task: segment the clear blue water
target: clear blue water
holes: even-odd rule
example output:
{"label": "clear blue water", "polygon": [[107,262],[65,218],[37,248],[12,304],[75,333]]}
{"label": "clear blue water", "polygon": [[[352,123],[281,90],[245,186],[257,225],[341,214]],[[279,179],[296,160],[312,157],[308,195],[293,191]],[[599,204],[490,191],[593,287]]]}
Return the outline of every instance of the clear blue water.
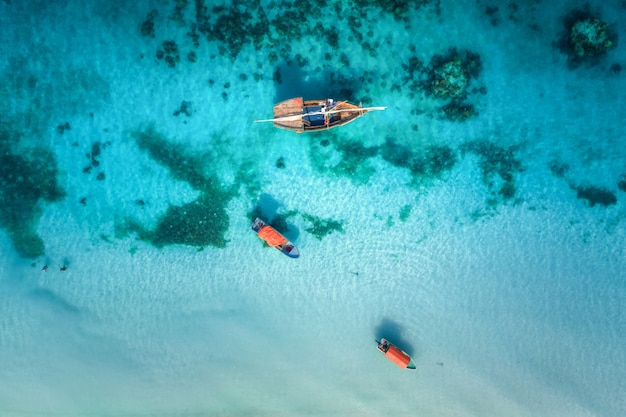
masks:
{"label": "clear blue water", "polygon": [[[239,416],[243,415],[404,416],[622,416],[626,408],[626,313],[626,235],[625,56],[624,2],[548,2],[428,1],[397,4],[396,14],[385,1],[295,3],[139,1],[0,1],[0,160],[0,416]],[[333,131],[299,135],[253,121],[272,117],[273,103],[299,96],[389,107]],[[259,214],[297,244],[302,256],[295,261],[264,245],[248,227]],[[568,37],[576,21],[591,22],[607,22],[595,35],[611,42],[601,54],[580,58]],[[385,337],[412,355],[418,370],[402,371],[378,353],[373,339]]]}

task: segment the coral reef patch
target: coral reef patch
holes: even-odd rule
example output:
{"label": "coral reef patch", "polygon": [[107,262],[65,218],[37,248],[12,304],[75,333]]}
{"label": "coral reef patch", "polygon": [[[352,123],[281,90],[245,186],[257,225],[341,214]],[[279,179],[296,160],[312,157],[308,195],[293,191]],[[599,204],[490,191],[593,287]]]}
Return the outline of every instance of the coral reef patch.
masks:
{"label": "coral reef patch", "polygon": [[431,4],[437,12],[437,14],[440,14],[439,6],[440,0],[433,1],[431,0],[354,0],[356,7],[360,10],[367,8],[377,9],[374,13],[379,13],[390,14],[395,21],[401,21],[408,22],[410,13],[417,11],[420,7]]}
{"label": "coral reef patch", "polygon": [[437,98],[446,99],[465,98],[471,79],[476,79],[479,75],[482,69],[482,63],[479,55],[470,51],[459,51],[455,48],[451,48],[445,55],[434,55],[425,71],[427,72],[427,79],[424,85],[426,92]]}
{"label": "coral reef patch", "polygon": [[15,145],[20,139],[21,134],[11,130],[8,126],[0,125],[0,226],[4,229],[11,240],[17,253],[24,258],[34,258],[44,255],[45,251],[44,242],[36,232],[37,223],[42,213],[42,203],[52,203],[60,200],[65,196],[65,192],[60,186],[57,179],[58,169],[54,154],[46,148],[40,148],[15,151]]}
{"label": "coral reef patch", "polygon": [[593,186],[573,186],[572,188],[576,190],[577,194],[577,198],[584,200],[589,207],[593,207],[599,205],[606,207],[613,205],[617,203],[617,198],[614,192],[611,191],[604,188]]}
{"label": "coral reef patch", "polygon": [[177,110],[172,114],[175,116],[179,116],[181,113],[187,115],[185,116],[190,117],[193,113],[192,103],[187,101],[183,100],[178,110]]}
{"label": "coral reef patch", "polygon": [[[440,55],[434,55],[427,66],[416,56],[416,47],[411,45],[409,50],[412,54],[402,66],[404,71],[403,83],[411,90],[410,98],[414,98],[416,102],[421,102],[425,95],[437,101],[442,100],[447,100],[449,104],[438,106],[435,112],[436,117],[456,122],[463,122],[478,115],[475,105],[466,101],[469,95],[478,92],[485,94],[487,88],[483,86],[470,88],[478,78],[482,70],[482,62],[479,54],[466,50],[460,51],[453,47],[444,54]],[[413,108],[411,114],[420,114],[424,112],[419,108]],[[394,84],[390,89],[400,91],[401,86]]]}
{"label": "coral reef patch", "polygon": [[343,226],[343,222],[330,219],[325,219],[305,213],[301,215],[303,219],[310,224],[305,230],[319,240],[321,240],[326,236],[334,232],[344,233]]}
{"label": "coral reef patch", "polygon": [[434,179],[438,179],[446,172],[452,169],[455,165],[457,161],[457,157],[456,153],[452,148],[441,145],[434,145],[426,147],[419,152],[413,150],[407,146],[399,144],[391,138],[387,137],[384,144],[380,148],[380,154],[384,160],[397,167],[406,168],[410,171],[415,185],[426,185]]}
{"label": "coral reef patch", "polygon": [[487,205],[493,207],[500,203],[513,200],[516,195],[517,191],[515,180],[515,175],[524,171],[520,160],[516,157],[515,153],[519,150],[519,146],[512,146],[507,148],[501,147],[489,141],[474,141],[464,144],[461,148],[462,153],[472,153],[479,157],[479,166],[481,170],[483,182],[490,192],[490,196],[487,200]]}
{"label": "coral reef patch", "polygon": [[146,19],[144,21],[141,25],[141,32],[142,36],[154,38],[155,36],[155,26],[154,19],[158,16],[158,12],[155,8],[146,15]]}
{"label": "coral reef patch", "polygon": [[169,245],[188,245],[201,249],[207,246],[223,248],[226,244],[225,234],[229,226],[229,218],[225,209],[235,193],[222,187],[218,178],[210,174],[203,155],[187,155],[183,147],[170,142],[152,126],[145,129],[133,132],[132,135],[138,147],[149,155],[154,161],[167,168],[174,179],[186,182],[200,193],[197,199],[181,206],[170,205],[166,213],[158,219],[156,227],[152,230],[148,230],[132,219],[128,219],[119,225],[117,235],[126,236],[130,233],[137,233],[139,238],[159,248]]}
{"label": "coral reef patch", "polygon": [[621,177],[620,181],[618,183],[618,189],[620,189],[622,191],[626,192],[626,174],[622,174]]}
{"label": "coral reef patch", "polygon": [[405,222],[407,221],[411,213],[412,207],[411,205],[405,205],[400,209],[399,213],[399,217],[400,221]]}
{"label": "coral reef patch", "polygon": [[202,193],[198,199],[181,206],[174,206],[170,205],[165,214],[159,218],[155,228],[151,230],[145,228],[135,221],[128,219],[121,225],[127,229],[126,233],[135,232],[140,239],[160,248],[171,245],[185,245],[202,249],[207,246],[222,248],[226,246],[224,235],[228,227],[228,222],[222,206],[214,201],[212,197],[206,193]]}
{"label": "coral reef patch", "polygon": [[587,4],[585,7],[573,10],[567,13],[562,19],[564,28],[556,44],[560,51],[568,56],[568,67],[575,68],[584,63],[591,65],[596,64],[600,57],[604,56],[608,51],[616,47],[618,39],[616,32],[606,23],[599,18],[597,14],[591,11]]}
{"label": "coral reef patch", "polygon": [[355,184],[364,184],[368,182],[375,171],[368,159],[377,155],[378,151],[377,147],[367,147],[357,141],[340,140],[335,133],[330,132],[320,140],[318,136],[310,139],[309,155],[314,168],[320,173],[325,174],[330,174],[347,178]]}

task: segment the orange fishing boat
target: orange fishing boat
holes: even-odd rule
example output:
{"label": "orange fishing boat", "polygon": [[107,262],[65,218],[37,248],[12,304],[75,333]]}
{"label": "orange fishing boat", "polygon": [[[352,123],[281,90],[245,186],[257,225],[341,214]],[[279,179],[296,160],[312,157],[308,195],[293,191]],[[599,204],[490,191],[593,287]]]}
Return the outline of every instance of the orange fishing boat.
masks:
{"label": "orange fishing boat", "polygon": [[377,348],[381,352],[390,360],[398,366],[404,369],[417,369],[412,359],[408,354],[392,344],[385,339],[383,337],[380,341],[376,341],[378,344]]}
{"label": "orange fishing boat", "polygon": [[256,234],[270,246],[274,247],[284,254],[292,258],[296,258],[299,257],[299,252],[296,246],[272,227],[259,218],[256,218],[250,227],[257,233]]}
{"label": "orange fishing boat", "polygon": [[336,102],[332,99],[321,100],[317,99],[311,100],[305,100],[301,97],[297,97],[277,103],[273,108],[274,118],[261,120],[255,120],[255,122],[273,122],[275,127],[297,132],[297,133],[327,130],[336,127],[345,125],[355,120],[372,111],[387,109],[383,106],[377,107],[362,107],[360,103],[358,106],[347,101]]}

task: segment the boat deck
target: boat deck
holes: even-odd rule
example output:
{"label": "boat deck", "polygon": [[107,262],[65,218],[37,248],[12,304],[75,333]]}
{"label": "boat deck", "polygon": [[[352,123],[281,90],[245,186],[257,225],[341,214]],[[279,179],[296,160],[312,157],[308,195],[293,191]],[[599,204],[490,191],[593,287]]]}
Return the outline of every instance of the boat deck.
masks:
{"label": "boat deck", "polygon": [[[299,115],[303,114],[303,98],[293,98],[279,103],[274,106],[274,118],[278,118],[288,116]],[[274,122],[275,126],[291,130],[303,130],[304,126],[303,119],[292,121],[286,121]]]}
{"label": "boat deck", "polygon": [[336,127],[344,125],[359,118],[369,111],[346,101],[337,102],[328,108],[323,110],[322,106],[328,101],[324,100],[304,100],[301,96],[280,102],[274,106],[274,119],[289,118],[293,116],[302,116],[293,118],[297,120],[274,120],[274,127],[290,130],[300,133],[307,131],[324,131]]}

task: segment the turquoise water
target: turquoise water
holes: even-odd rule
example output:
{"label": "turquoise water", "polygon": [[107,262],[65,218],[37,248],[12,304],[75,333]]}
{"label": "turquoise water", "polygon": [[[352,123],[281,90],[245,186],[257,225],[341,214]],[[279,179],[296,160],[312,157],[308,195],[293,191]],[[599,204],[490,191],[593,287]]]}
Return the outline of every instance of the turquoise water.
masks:
{"label": "turquoise water", "polygon": [[[626,38],[623,2],[555,2],[421,1],[392,3],[371,1],[271,2],[148,1],[135,3],[104,1],[30,1],[0,1],[0,96],[0,416],[282,416],[307,415],[340,416],[622,416],[626,407],[626,252],[626,150],[624,146]],[[300,96],[389,107],[333,131],[300,135],[253,121],[272,117],[273,103]],[[592,57],[579,57],[567,41],[575,20],[591,22],[605,22],[606,48]],[[295,261],[264,245],[248,227],[261,214],[297,245],[302,255]],[[417,371],[402,371],[377,352],[374,338],[387,338],[413,356]]]}

